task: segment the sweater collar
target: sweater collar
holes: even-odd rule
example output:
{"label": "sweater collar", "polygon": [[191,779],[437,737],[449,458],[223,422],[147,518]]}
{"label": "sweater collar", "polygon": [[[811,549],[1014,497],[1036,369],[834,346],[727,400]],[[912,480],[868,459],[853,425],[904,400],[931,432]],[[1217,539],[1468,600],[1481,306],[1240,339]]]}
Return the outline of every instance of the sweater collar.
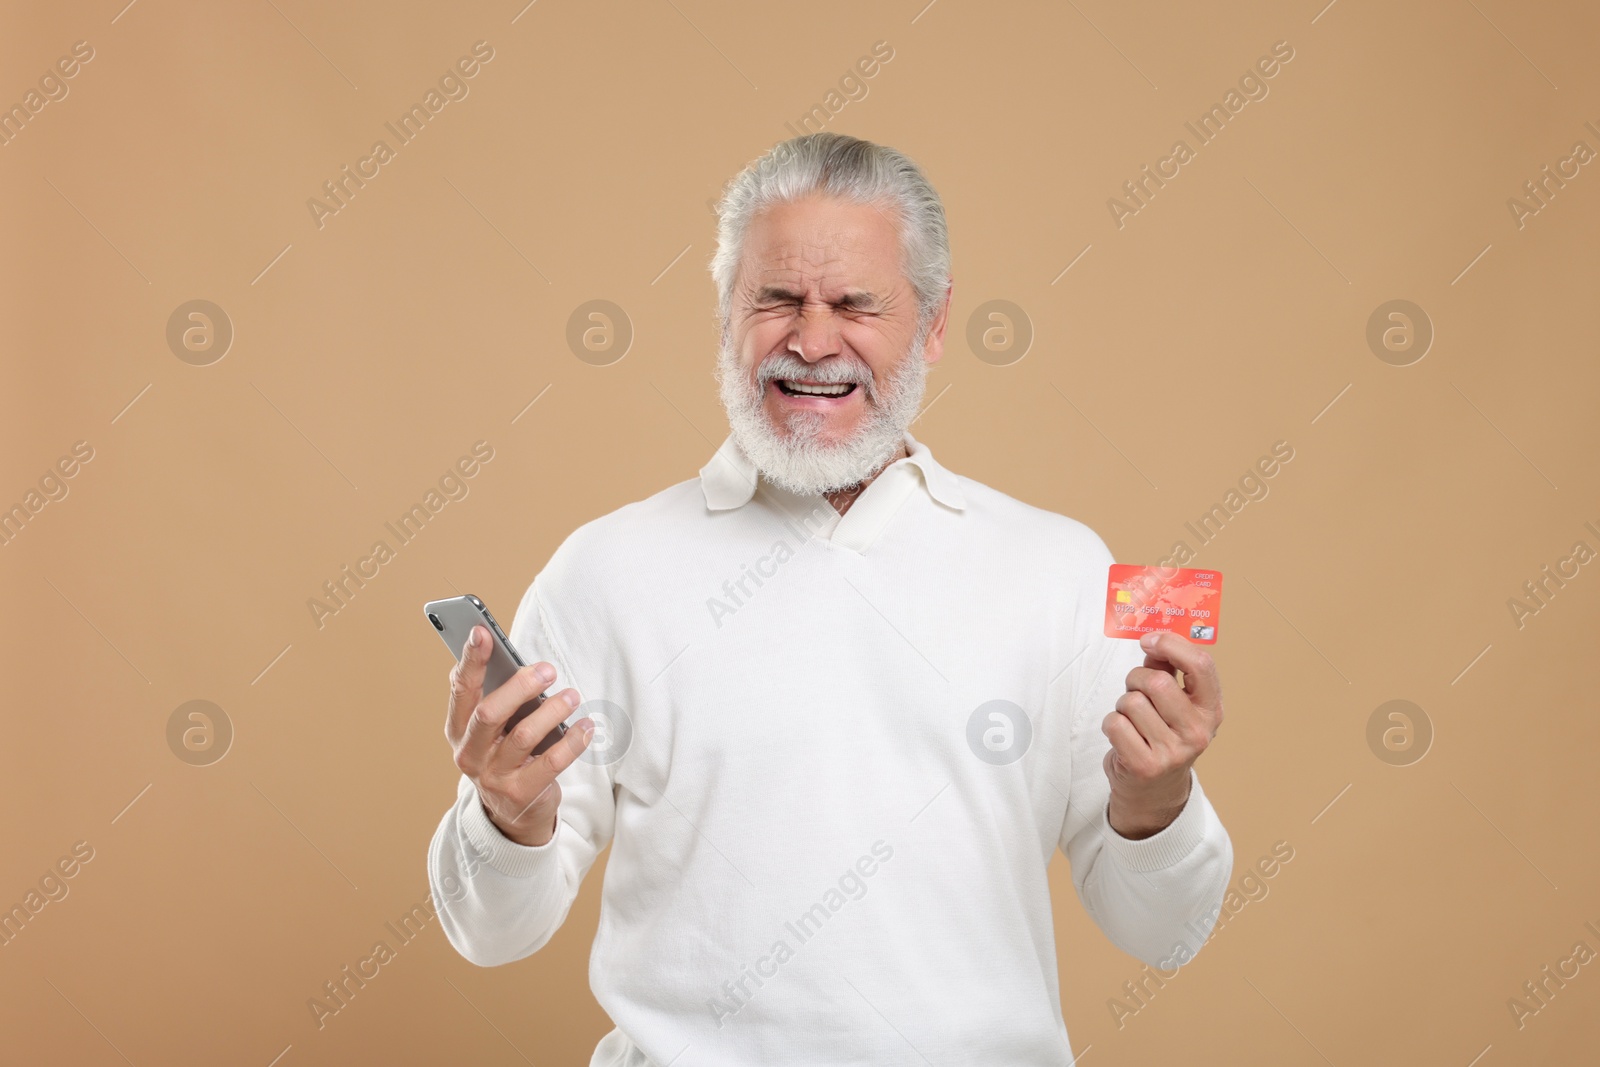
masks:
{"label": "sweater collar", "polygon": [[[741,507],[753,497],[758,481],[758,471],[730,433],[710,461],[699,471],[702,490],[708,507],[715,511]],[[965,509],[965,500],[955,475],[937,462],[927,445],[919,441],[907,430],[902,435],[908,455],[888,467],[904,464],[915,467],[923,474],[920,483],[932,498],[954,509]]]}

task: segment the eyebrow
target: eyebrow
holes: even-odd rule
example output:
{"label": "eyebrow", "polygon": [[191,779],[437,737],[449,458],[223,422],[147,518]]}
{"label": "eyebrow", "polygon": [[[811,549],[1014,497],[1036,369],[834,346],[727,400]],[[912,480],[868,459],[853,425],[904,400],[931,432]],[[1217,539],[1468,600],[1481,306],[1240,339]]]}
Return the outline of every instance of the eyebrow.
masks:
{"label": "eyebrow", "polygon": [[[803,302],[805,294],[776,284],[761,287],[755,294],[753,302],[758,305],[779,302]],[[864,310],[877,306],[879,299],[875,294],[862,290],[853,290],[844,294],[831,303],[836,307],[854,310]]]}

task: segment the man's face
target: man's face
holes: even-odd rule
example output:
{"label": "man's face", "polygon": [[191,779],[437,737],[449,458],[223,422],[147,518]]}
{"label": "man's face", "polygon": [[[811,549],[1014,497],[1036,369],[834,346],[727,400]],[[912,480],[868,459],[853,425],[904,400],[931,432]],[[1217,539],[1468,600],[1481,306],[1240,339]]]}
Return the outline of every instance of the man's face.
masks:
{"label": "man's face", "polygon": [[870,474],[895,452],[920,403],[927,367],[940,359],[948,302],[940,308],[918,347],[916,298],[904,274],[899,233],[893,219],[877,206],[818,196],[772,207],[754,218],[746,231],[740,270],[731,295],[729,321],[719,365],[723,396],[737,440],[771,479],[798,493],[821,493],[853,484]]}

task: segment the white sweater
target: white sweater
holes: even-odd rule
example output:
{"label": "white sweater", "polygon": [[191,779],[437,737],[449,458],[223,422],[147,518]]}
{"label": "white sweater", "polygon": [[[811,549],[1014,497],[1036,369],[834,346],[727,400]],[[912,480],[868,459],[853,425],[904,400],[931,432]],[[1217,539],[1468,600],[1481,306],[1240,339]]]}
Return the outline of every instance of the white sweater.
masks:
{"label": "white sweater", "polygon": [[1129,841],[1109,827],[1102,724],[1143,655],[1136,642],[1102,636],[1104,592],[1111,553],[1090,528],[949,472],[908,432],[908,456],[885,469],[841,518],[823,498],[794,496],[766,482],[729,437],[696,479],[683,482],[576,529],[523,595],[509,636],[526,661],[555,664],[558,688],[575,686],[600,725],[589,753],[565,772],[556,836],[539,848],[512,843],[490,823],[465,776],[429,847],[428,868],[443,930],[465,958],[488,967],[532,955],[556,932],[600,850],[611,844],[589,974],[593,993],[617,1026],[597,1047],[591,1067],[958,1064],[1065,1065],[1073,1060],[1060,1006],[1047,865],[1058,845],[1068,857],[1079,901],[1114,944],[1142,961],[1168,968],[1199,950],[1213,923],[1232,867],[1232,844],[1196,777],[1180,817],[1154,837]]}

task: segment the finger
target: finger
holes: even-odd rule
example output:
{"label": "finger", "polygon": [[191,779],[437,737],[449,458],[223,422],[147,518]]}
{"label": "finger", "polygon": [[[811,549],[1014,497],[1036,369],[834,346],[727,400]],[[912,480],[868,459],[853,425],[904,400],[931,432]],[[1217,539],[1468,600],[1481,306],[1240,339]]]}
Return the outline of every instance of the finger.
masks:
{"label": "finger", "polygon": [[1179,684],[1170,671],[1154,667],[1134,667],[1127,676],[1126,685],[1129,693],[1139,693],[1145,698],[1172,733],[1178,737],[1185,737],[1199,730],[1209,731],[1209,724],[1204,721],[1204,714],[1195,707],[1189,695]]}
{"label": "finger", "polygon": [[1159,668],[1171,664],[1184,672],[1184,688],[1194,702],[1209,709],[1215,709],[1221,706],[1221,690],[1213,659],[1206,649],[1190,642],[1179,634],[1164,631],[1145,636],[1140,642],[1147,654],[1146,665]]}
{"label": "finger", "polygon": [[[586,716],[573,725],[558,742],[539,756],[513,771],[514,791],[520,794],[534,787],[539,790],[514,815],[513,822],[520,820],[523,815],[553,790],[560,796],[559,774],[572,765],[589,746],[594,732],[594,722]],[[530,776],[532,781],[518,781],[518,776]]]}
{"label": "finger", "polygon": [[[511,778],[516,784],[512,789],[520,794],[531,788],[539,788],[533,799],[523,809],[531,807],[552,788],[559,788],[558,776],[575,762],[589,746],[594,732],[594,722],[586,716],[572,725],[560,740],[544,752],[511,772]],[[547,779],[549,783],[540,788],[537,784]],[[522,780],[521,776],[531,776],[532,782]]]}
{"label": "finger", "polygon": [[557,695],[548,698],[499,741],[489,758],[490,773],[505,775],[519,767],[531,756],[533,748],[575,710],[580,700],[576,690],[568,689]]}
{"label": "finger", "polygon": [[1158,755],[1176,750],[1180,745],[1180,736],[1155,708],[1146,694],[1137,690],[1129,690],[1120,697],[1115,705],[1116,711],[1132,723],[1151,750]]}
{"label": "finger", "polygon": [[468,718],[464,739],[457,751],[457,764],[469,775],[478,773],[484,766],[509,717],[524,704],[543,692],[553,671],[547,663],[521,667],[503,684],[479,701]]}
{"label": "finger", "polygon": [[589,746],[596,728],[592,719],[586,716],[572,725],[564,736],[562,740],[543,753],[541,757],[548,761],[552,775],[558,775],[578,759]]}
{"label": "finger", "polygon": [[481,687],[489,655],[488,630],[481,626],[473,626],[457,662],[450,671],[450,696],[447,714],[447,735],[453,742],[462,737],[466,730],[468,717],[481,699]]}
{"label": "finger", "polygon": [[1122,765],[1131,771],[1152,766],[1154,757],[1146,740],[1126,716],[1114,711],[1108,714],[1102,722],[1102,730],[1111,742],[1111,752]]}

